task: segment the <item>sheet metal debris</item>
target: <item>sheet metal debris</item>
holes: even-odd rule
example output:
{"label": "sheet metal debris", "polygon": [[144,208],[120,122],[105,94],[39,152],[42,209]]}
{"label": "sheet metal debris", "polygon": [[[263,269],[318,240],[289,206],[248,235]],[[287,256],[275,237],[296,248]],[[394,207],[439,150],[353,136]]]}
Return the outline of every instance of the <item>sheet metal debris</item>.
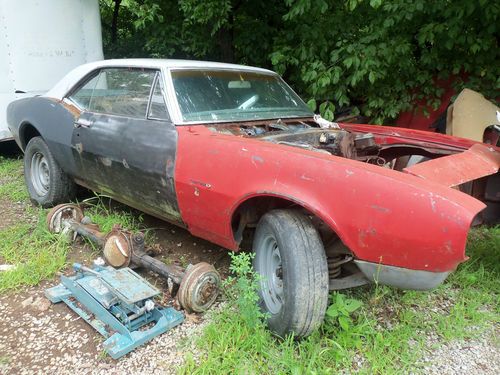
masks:
{"label": "sheet metal debris", "polygon": [[482,144],[475,144],[468,150],[464,152],[451,155],[416,164],[404,169],[404,171],[411,174],[425,179],[434,181],[449,187],[457,186],[464,183],[483,177],[497,173],[500,167],[500,153],[490,146]]}

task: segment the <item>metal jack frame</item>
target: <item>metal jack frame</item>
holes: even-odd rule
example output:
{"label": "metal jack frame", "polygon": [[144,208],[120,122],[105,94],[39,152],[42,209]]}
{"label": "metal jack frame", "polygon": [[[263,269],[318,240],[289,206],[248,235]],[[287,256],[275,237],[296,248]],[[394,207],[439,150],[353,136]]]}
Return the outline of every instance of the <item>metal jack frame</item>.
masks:
{"label": "metal jack frame", "polygon": [[117,359],[133,350],[137,347],[183,322],[185,316],[173,308],[165,308],[157,306],[152,299],[161,292],[129,268],[114,269],[113,267],[104,267],[97,265],[92,269],[76,263],[72,266],[76,272],[74,276],[62,276],[60,284],[45,291],[46,297],[53,303],[64,302],[73,310],[105,337],[104,348],[112,358]]}
{"label": "metal jack frame", "polygon": [[172,292],[177,292],[177,298],[181,306],[189,312],[204,312],[213,305],[219,293],[221,282],[220,276],[213,266],[207,263],[203,262],[188,266],[185,270],[178,266],[166,264],[148,255],[145,250],[143,233],[132,233],[122,230],[116,225],[110,233],[102,233],[97,225],[92,223],[90,219],[84,216],[81,208],[73,204],[62,204],[52,208],[47,217],[47,225],[50,232],[55,233],[65,233],[75,238],[77,234],[90,240],[102,248],[104,257],[107,263],[116,268],[132,266],[145,268],[154,272],[171,281],[174,285]]}

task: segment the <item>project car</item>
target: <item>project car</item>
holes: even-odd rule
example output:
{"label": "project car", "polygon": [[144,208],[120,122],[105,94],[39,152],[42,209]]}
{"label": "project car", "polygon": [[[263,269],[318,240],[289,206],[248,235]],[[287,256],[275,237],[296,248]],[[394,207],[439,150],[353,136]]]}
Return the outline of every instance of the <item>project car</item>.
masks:
{"label": "project car", "polygon": [[44,96],[18,100],[8,107],[8,124],[15,139],[24,152],[25,179],[31,198],[36,204],[47,207],[74,199],[76,184],[108,195],[121,202],[185,228],[195,235],[236,252],[246,240],[252,241],[255,269],[260,275],[260,297],[270,328],[280,335],[293,332],[298,336],[306,336],[321,323],[327,306],[329,291],[376,282],[402,288],[425,290],[437,286],[464,260],[468,231],[472,224],[498,220],[500,203],[499,148],[455,137],[405,129],[368,125],[335,124],[314,115],[294,91],[275,73],[269,70],[230,64],[174,60],[126,59],[96,62],[77,67]]}

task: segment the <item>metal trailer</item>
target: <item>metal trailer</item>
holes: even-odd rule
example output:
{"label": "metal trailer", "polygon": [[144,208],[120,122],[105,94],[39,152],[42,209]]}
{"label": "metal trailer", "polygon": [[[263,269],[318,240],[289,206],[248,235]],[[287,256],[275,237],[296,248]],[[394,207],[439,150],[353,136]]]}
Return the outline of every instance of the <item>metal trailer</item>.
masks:
{"label": "metal trailer", "polygon": [[48,1],[34,0],[0,0],[0,142],[12,139],[6,120],[6,110],[9,103],[20,98],[43,94],[47,91],[67,73],[78,65],[103,59],[101,26],[98,0],[52,0]]}

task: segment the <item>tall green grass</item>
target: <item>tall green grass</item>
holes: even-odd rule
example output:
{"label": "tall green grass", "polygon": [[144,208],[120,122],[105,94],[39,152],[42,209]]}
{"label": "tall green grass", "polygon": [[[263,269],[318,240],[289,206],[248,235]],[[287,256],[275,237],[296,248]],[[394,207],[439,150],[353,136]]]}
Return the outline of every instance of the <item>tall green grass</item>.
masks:
{"label": "tall green grass", "polygon": [[15,202],[27,200],[29,198],[27,190],[24,183],[22,163],[22,159],[6,158],[0,156],[0,199],[2,198],[10,200]]}
{"label": "tall green grass", "polygon": [[36,285],[42,280],[53,277],[56,273],[64,267],[66,263],[66,256],[69,249],[69,245],[65,237],[56,235],[49,233],[45,227],[45,210],[39,210],[39,224],[34,227],[31,224],[25,223],[18,224],[0,231],[0,256],[5,264],[13,265],[16,267],[7,271],[0,272],[0,294],[10,290],[15,290],[27,285],[30,286]]}

